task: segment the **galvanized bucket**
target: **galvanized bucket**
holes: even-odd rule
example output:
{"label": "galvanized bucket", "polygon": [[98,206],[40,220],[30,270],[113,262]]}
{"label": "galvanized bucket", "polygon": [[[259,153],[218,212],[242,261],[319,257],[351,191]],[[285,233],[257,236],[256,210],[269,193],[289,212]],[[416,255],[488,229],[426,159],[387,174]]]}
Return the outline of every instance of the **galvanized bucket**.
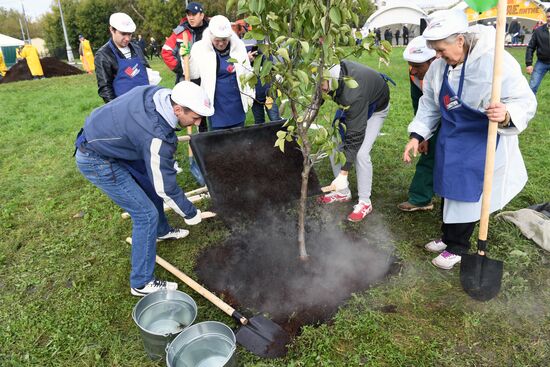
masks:
{"label": "galvanized bucket", "polygon": [[195,320],[197,313],[197,306],[194,300],[188,295],[180,291],[174,290],[160,290],[143,297],[135,306],[132,313],[132,317],[139,328],[142,336],[144,346],[147,353],[151,359],[160,359],[164,357],[165,351],[168,344],[182,331],[191,325]]}
{"label": "galvanized bucket", "polygon": [[194,325],[181,332],[169,345],[166,349],[166,362],[168,367],[223,367],[236,366],[236,338],[234,333],[229,327],[222,323],[214,321],[206,321]]}

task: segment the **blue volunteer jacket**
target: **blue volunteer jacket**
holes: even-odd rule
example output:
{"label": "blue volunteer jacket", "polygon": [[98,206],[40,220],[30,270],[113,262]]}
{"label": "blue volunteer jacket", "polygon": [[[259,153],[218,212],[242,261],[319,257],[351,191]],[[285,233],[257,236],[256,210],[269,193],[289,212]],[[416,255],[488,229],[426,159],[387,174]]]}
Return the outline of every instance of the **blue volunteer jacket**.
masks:
{"label": "blue volunteer jacket", "polygon": [[149,177],[157,193],[175,212],[184,217],[194,217],[197,213],[196,209],[176,182],[176,171],[174,167],[174,157],[178,142],[175,131],[161,115],[156,111],[152,96],[162,87],[152,86],[140,86],[135,88],[105,105],[94,110],[87,118],[83,129],[86,141],[86,149],[90,149],[103,156],[111,159],[132,161],[143,160]]}

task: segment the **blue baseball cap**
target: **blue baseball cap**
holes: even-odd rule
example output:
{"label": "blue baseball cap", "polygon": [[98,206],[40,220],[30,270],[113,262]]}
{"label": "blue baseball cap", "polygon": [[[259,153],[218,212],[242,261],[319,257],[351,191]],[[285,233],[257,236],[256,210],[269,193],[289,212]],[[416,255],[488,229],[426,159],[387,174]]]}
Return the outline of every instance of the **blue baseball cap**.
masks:
{"label": "blue baseball cap", "polygon": [[194,14],[200,13],[204,12],[202,4],[201,4],[197,2],[189,2],[186,8],[186,12],[190,12]]}

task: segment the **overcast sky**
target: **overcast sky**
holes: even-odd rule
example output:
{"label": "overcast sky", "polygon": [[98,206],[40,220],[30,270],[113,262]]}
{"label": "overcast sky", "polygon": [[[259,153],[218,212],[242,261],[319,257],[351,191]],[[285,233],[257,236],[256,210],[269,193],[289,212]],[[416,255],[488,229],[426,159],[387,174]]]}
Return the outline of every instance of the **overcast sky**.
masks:
{"label": "overcast sky", "polygon": [[0,7],[22,11],[22,3],[25,10],[26,15],[31,18],[36,19],[41,15],[49,11],[53,1],[56,5],[58,0],[0,0]]}

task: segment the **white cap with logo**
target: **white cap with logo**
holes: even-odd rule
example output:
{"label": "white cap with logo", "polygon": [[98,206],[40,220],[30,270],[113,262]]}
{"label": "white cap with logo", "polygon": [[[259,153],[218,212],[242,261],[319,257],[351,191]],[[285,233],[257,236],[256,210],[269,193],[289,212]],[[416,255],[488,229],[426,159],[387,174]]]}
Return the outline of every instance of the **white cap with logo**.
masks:
{"label": "white cap with logo", "polygon": [[468,22],[467,17],[464,11],[456,9],[437,11],[429,16],[427,20],[427,26],[422,35],[423,35],[426,40],[442,40],[454,34],[467,32],[468,26]]}
{"label": "white cap with logo", "polygon": [[221,15],[216,15],[211,18],[209,22],[209,29],[211,33],[214,37],[227,38],[231,36],[233,32],[230,21],[225,16]]}
{"label": "white cap with logo", "polygon": [[136,26],[134,22],[131,17],[124,13],[113,13],[109,19],[109,25],[119,31],[127,33],[132,33],[136,30]]}
{"label": "white cap with logo", "polygon": [[427,46],[426,39],[422,36],[418,36],[411,40],[407,46],[403,53],[403,57],[406,61],[414,63],[423,63],[428,61],[436,56],[436,51],[432,49]]}
{"label": "white cap with logo", "polygon": [[212,116],[215,110],[205,90],[201,87],[189,81],[182,81],[175,85],[175,86],[172,90],[171,99],[177,104],[188,108],[199,115],[204,116]]}

